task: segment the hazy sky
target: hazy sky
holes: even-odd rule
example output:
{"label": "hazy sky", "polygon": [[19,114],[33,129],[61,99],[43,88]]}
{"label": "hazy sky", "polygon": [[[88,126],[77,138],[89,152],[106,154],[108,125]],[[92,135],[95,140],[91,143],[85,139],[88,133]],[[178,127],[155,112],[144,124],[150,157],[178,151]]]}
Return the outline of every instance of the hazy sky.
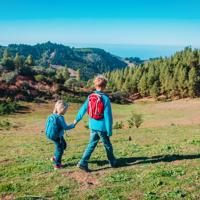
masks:
{"label": "hazy sky", "polygon": [[147,45],[151,44],[162,45],[185,45],[200,46],[200,0],[73,0],[5,0],[0,2],[0,44],[5,45],[9,43],[27,43],[32,44],[42,42],[49,41],[67,44],[143,44]]}

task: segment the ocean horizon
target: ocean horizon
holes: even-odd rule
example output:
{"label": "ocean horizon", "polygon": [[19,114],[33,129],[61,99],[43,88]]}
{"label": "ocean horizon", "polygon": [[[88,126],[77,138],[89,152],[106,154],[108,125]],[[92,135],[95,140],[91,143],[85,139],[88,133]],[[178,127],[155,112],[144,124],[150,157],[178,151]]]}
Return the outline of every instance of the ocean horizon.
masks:
{"label": "ocean horizon", "polygon": [[70,44],[69,46],[79,48],[101,48],[108,52],[117,56],[125,58],[126,57],[138,57],[141,59],[146,60],[151,58],[164,57],[168,57],[179,51],[183,50],[185,47],[190,46],[193,48],[200,48],[200,46],[182,45],[145,45],[119,44]]}

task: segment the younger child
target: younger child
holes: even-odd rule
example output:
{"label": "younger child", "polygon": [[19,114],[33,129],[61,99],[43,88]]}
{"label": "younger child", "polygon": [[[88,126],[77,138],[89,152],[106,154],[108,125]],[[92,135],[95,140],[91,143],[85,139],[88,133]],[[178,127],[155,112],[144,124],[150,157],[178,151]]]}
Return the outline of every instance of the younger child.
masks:
{"label": "younger child", "polygon": [[75,126],[74,124],[67,125],[63,116],[66,113],[68,106],[64,101],[60,100],[56,102],[55,107],[53,113],[48,118],[46,124],[46,134],[47,138],[54,142],[55,146],[55,151],[54,156],[50,159],[55,163],[54,168],[55,169],[59,169],[63,167],[63,166],[61,163],[62,156],[64,151],[65,150],[67,145],[65,140],[64,137],[64,131],[67,130],[73,129]]}

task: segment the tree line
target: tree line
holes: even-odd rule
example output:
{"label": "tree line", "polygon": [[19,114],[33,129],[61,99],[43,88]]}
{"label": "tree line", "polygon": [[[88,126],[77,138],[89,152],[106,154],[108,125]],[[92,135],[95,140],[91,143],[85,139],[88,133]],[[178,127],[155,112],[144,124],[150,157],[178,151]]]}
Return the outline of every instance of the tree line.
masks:
{"label": "tree line", "polygon": [[192,49],[191,47],[186,47],[183,51],[177,52],[172,56],[163,58],[163,57],[153,60],[146,61],[146,62],[136,66],[132,67],[127,67],[121,70],[117,70],[105,73],[105,75],[109,80],[109,88],[114,92],[119,91],[125,95],[129,95],[139,93],[143,97],[151,96],[156,98],[161,95],[164,95],[168,98],[172,98],[177,97],[181,98],[188,97],[196,97],[200,96],[200,50],[196,49]]}

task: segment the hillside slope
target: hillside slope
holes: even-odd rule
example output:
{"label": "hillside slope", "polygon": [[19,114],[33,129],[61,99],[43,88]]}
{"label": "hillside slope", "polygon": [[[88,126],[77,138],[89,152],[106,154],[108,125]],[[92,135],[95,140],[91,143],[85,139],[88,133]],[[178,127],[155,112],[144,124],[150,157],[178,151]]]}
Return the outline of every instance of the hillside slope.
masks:
{"label": "hillside slope", "polygon": [[36,65],[41,66],[49,66],[50,64],[55,65],[66,65],[71,68],[76,70],[80,69],[82,73],[84,73],[86,79],[95,74],[113,70],[118,68],[120,69],[125,67],[128,65],[117,57],[107,52],[102,49],[94,48],[72,48],[60,44],[56,44],[49,42],[43,43],[34,45],[16,44],[11,44],[6,47],[0,46],[0,58],[2,58],[4,50],[7,48],[12,57],[15,57],[16,53],[25,58],[31,54]]}

